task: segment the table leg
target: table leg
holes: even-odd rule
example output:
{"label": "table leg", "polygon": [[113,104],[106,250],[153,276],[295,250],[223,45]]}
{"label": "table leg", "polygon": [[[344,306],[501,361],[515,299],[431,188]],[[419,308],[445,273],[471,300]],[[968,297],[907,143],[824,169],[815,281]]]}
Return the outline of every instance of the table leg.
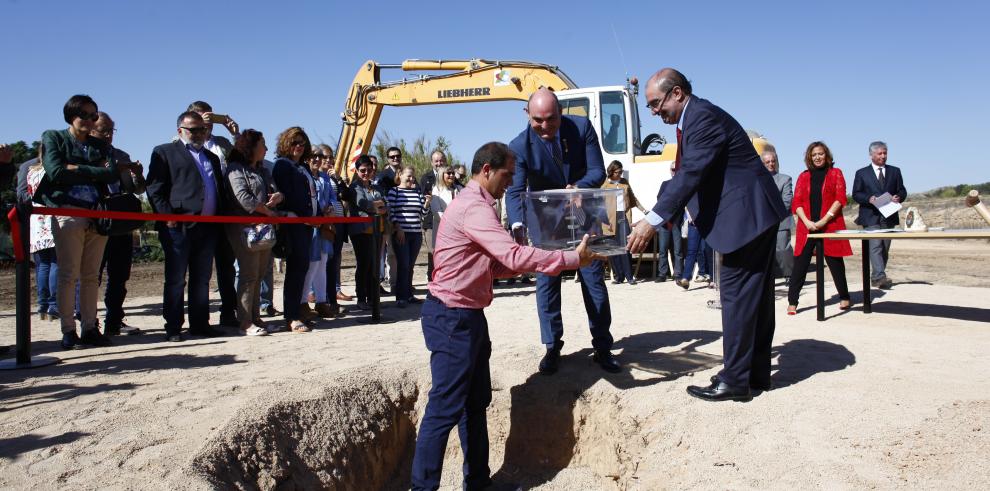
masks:
{"label": "table leg", "polygon": [[815,245],[816,251],[816,290],[817,312],[817,321],[825,321],[824,306],[825,301],[824,294],[824,243],[823,239],[816,239]]}
{"label": "table leg", "polygon": [[869,240],[862,240],[862,260],[863,282],[863,298],[864,304],[863,309],[864,313],[868,314],[872,312],[871,293],[871,282],[870,284],[871,268],[870,261]]}

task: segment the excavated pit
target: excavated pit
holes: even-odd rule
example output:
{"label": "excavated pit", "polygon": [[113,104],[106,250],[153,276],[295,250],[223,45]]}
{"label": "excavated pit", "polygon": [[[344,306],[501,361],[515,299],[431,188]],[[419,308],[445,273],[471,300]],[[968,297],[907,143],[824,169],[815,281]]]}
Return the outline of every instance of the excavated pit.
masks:
{"label": "excavated pit", "polygon": [[[280,387],[241,411],[206,444],[193,459],[192,470],[217,488],[277,490],[328,489],[335,490],[408,489],[417,427],[425,406],[429,383],[428,374],[407,371],[388,375],[344,377],[325,388],[299,382]],[[637,459],[646,443],[634,418],[624,417],[619,392],[610,386],[596,387],[593,380],[535,377],[507,389],[496,376],[492,403],[488,411],[492,471],[495,477],[530,487],[553,482],[563,471],[577,469],[587,484],[597,489],[622,489],[636,471]],[[444,464],[444,485],[459,486],[462,462],[456,428],[451,433]]]}

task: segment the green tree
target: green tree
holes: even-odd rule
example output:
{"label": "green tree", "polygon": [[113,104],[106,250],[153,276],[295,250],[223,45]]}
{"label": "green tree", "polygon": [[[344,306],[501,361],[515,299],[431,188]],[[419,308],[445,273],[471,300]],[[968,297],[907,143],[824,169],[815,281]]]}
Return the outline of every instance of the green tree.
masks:
{"label": "green tree", "polygon": [[408,144],[404,138],[398,138],[384,130],[379,132],[372,147],[372,154],[378,157],[380,165],[387,165],[386,153],[387,149],[394,146],[400,149],[403,155],[403,164],[415,167],[417,177],[432,169],[430,157],[434,150],[440,150],[445,154],[450,165],[461,163],[450,151],[451,142],[443,136],[439,136],[434,140],[430,140],[424,133]]}

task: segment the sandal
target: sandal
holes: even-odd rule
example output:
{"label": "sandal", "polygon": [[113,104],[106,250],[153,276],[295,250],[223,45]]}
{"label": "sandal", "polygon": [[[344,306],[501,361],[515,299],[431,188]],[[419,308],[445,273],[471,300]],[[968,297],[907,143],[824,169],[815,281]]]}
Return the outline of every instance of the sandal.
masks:
{"label": "sandal", "polygon": [[797,305],[788,305],[787,310],[787,315],[796,315],[797,311]]}
{"label": "sandal", "polygon": [[299,320],[294,320],[289,323],[289,327],[292,332],[299,333],[306,333],[311,331],[311,328],[303,322]]}
{"label": "sandal", "polygon": [[839,310],[849,310],[852,306],[851,301],[847,300],[841,300],[839,306]]}

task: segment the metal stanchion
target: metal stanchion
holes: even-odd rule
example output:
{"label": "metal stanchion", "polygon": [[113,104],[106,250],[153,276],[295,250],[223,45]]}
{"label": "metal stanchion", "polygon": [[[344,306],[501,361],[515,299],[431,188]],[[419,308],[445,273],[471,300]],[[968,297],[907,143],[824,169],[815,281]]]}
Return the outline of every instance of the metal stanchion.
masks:
{"label": "metal stanchion", "polygon": [[22,252],[21,259],[16,264],[16,298],[15,302],[16,310],[16,355],[14,359],[0,361],[0,370],[35,368],[51,365],[61,362],[58,358],[47,356],[31,356],[31,299],[30,276],[30,260],[28,255],[30,248],[30,225],[31,205],[22,203],[17,206],[16,216],[11,218],[11,225],[16,219],[19,230],[19,243],[12,244],[16,248],[20,248]]}
{"label": "metal stanchion", "polygon": [[372,246],[374,259],[371,278],[369,299],[371,308],[371,323],[377,323],[381,322],[380,307],[380,276],[381,258],[380,245],[382,242],[381,228],[382,224],[382,215],[376,215],[373,217]]}
{"label": "metal stanchion", "polygon": [[825,321],[824,306],[825,301],[824,290],[824,239],[813,239],[816,250],[816,299],[817,321]]}

